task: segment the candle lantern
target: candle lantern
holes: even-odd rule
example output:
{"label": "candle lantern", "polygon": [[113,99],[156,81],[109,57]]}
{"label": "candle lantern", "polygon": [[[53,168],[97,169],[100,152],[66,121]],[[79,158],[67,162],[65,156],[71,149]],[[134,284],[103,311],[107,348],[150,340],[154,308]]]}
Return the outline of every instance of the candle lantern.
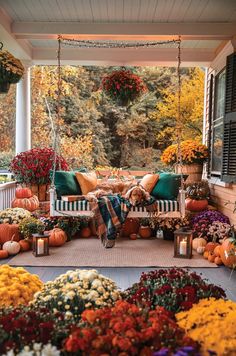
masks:
{"label": "candle lantern", "polygon": [[192,256],[192,231],[187,229],[188,228],[183,228],[176,230],[174,233],[174,257],[181,258],[189,258],[189,260]]}
{"label": "candle lantern", "polygon": [[35,257],[45,256],[49,255],[49,234],[33,234],[33,253]]}

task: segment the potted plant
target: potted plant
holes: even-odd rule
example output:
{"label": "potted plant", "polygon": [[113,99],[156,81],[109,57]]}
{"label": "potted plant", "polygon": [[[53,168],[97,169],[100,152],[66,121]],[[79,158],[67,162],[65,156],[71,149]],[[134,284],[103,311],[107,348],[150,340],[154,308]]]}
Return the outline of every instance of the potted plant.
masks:
{"label": "potted plant", "polygon": [[[196,182],[201,180],[202,176],[202,172],[203,164],[207,159],[209,154],[208,149],[205,145],[196,140],[186,140],[181,142],[179,151],[178,144],[174,144],[167,147],[162,154],[161,161],[167,165],[175,166],[176,173],[188,174],[188,177],[186,181],[188,183]],[[181,155],[182,165],[179,165],[179,155]]]}
{"label": "potted plant", "polygon": [[129,70],[122,69],[122,70],[113,71],[113,72],[103,78],[102,83],[102,88],[106,95],[110,97],[115,102],[122,106],[127,106],[129,102],[134,100],[144,92],[147,90],[146,86],[140,77]]}
{"label": "potted plant", "polygon": [[200,181],[202,182],[188,183],[186,187],[186,198],[185,203],[186,209],[190,211],[197,212],[201,211],[207,208],[208,204],[208,200],[210,196],[210,191],[209,186],[207,181]]}
{"label": "potted plant", "polygon": [[[26,186],[30,186],[32,191],[34,195],[38,196],[39,200],[42,201],[48,200],[46,198],[47,186],[50,182],[50,171],[54,168],[54,163],[55,153],[53,149],[49,148],[35,148],[28,151],[22,152],[15,156],[11,162],[10,166],[10,170],[14,175],[18,183],[25,184]],[[56,169],[65,170],[65,171],[70,170],[64,158],[56,154]]]}
{"label": "potted plant", "polygon": [[0,43],[1,46],[0,51],[0,93],[7,93],[10,87],[10,84],[14,84],[19,82],[24,73],[24,68],[20,60],[14,57],[12,54],[5,50],[2,50],[3,45],[4,44]]}
{"label": "potted plant", "polygon": [[140,226],[138,232],[139,236],[142,238],[150,238],[152,235],[152,230],[150,226],[151,222],[150,223],[150,219],[146,218],[141,218],[140,221]]}

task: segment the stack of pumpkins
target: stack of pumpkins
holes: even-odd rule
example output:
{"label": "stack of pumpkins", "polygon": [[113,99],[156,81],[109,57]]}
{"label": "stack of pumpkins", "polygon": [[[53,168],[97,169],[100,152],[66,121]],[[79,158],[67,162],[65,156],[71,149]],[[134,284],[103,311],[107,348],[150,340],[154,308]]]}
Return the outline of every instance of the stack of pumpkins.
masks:
{"label": "stack of pumpkins", "polygon": [[15,208],[17,208],[16,207],[25,209],[31,212],[37,210],[39,207],[39,201],[37,196],[32,193],[31,189],[30,189],[26,187],[24,188],[17,188],[15,194],[15,198],[12,202],[12,207]]}
{"label": "stack of pumpkins", "polygon": [[5,224],[0,224],[0,249],[0,259],[8,258],[10,254],[11,255],[15,255],[21,251],[26,251],[30,249],[30,245],[28,241],[24,240],[20,240],[20,235],[19,231],[18,224],[14,224],[4,223]]}

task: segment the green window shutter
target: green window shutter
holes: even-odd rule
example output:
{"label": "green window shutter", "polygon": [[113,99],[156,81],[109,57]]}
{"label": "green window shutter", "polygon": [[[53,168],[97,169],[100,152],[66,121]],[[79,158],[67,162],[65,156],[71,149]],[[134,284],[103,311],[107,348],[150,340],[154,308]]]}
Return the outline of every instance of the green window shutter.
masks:
{"label": "green window shutter", "polygon": [[229,183],[236,182],[236,52],[227,57],[226,72],[226,89],[225,106],[224,129],[223,145],[222,174],[222,180]]}

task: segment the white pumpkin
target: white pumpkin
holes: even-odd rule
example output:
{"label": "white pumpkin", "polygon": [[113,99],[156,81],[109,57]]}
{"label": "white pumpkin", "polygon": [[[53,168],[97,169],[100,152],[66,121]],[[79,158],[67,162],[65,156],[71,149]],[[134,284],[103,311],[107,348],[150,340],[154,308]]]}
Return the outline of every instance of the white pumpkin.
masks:
{"label": "white pumpkin", "polygon": [[4,243],[2,249],[7,251],[9,255],[14,255],[18,253],[19,253],[20,249],[20,244],[18,242],[11,240],[12,241],[8,241]]}
{"label": "white pumpkin", "polygon": [[205,247],[203,246],[198,246],[196,251],[197,251],[198,254],[203,254],[205,250]]}
{"label": "white pumpkin", "polygon": [[193,239],[192,244],[192,246],[193,250],[197,250],[198,247],[205,247],[207,243],[207,241],[203,238],[200,237],[198,238]]}

